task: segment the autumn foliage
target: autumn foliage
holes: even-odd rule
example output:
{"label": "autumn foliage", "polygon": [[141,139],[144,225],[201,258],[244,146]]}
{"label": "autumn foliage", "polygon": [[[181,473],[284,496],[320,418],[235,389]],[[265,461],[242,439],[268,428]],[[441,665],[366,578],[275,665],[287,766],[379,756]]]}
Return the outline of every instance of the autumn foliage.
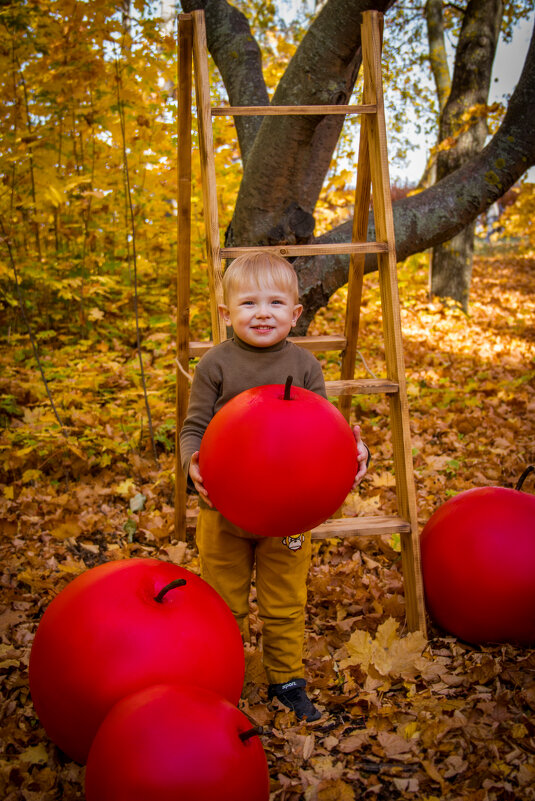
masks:
{"label": "autumn foliage", "polygon": [[[75,576],[102,561],[152,555],[200,572],[193,537],[195,503],[192,499],[187,543],[174,537],[175,331],[175,35],[158,24],[147,2],[134,2],[130,18],[107,0],[89,3],[39,0],[2,6],[0,204],[0,557],[3,567],[0,609],[0,683],[4,704],[1,714],[0,796],[7,801],[72,801],[83,798],[83,769],[66,759],[45,736],[29,697],[27,669],[33,635],[47,603]],[[307,671],[315,701],[331,715],[314,728],[297,725],[291,713],[266,707],[267,691],[258,648],[261,643],[254,593],[243,711],[264,728],[274,801],[437,799],[480,801],[535,801],[535,651],[506,645],[469,646],[431,625],[429,642],[405,629],[399,541],[389,537],[374,542],[327,540],[316,544],[311,572],[306,640]],[[428,301],[426,255],[413,256],[400,266],[399,276],[418,509],[422,527],[434,509],[454,494],[477,485],[513,486],[526,464],[535,462],[535,284],[533,186],[527,184],[501,223],[524,251],[508,249],[499,226],[476,258],[469,315],[455,305]],[[345,515],[394,513],[395,497],[387,398],[357,397],[352,419],[359,422],[373,456],[368,478],[345,502]],[[357,376],[384,375],[380,301],[376,274],[365,279]],[[210,338],[198,164],[194,163],[192,333],[197,340]],[[241,173],[231,122],[215,123],[221,225],[228,224]],[[351,198],[345,177],[325,186],[318,228],[337,223]],[[343,331],[344,288],[314,320],[311,334]],[[339,353],[320,354],[326,378],[339,378]],[[265,67],[274,82],[284,65],[276,56]],[[273,53],[289,55],[292,49],[280,40]]]}
{"label": "autumn foliage", "polygon": [[[274,801],[308,799],[407,798],[532,799],[534,782],[535,652],[507,645],[471,647],[432,626],[429,643],[405,630],[399,543],[389,537],[379,542],[324,541],[316,545],[310,582],[306,653],[311,690],[332,715],[317,728],[298,726],[291,714],[266,707],[266,686],[258,648],[261,638],[252,596],[252,643],[247,648],[247,677],[242,709],[266,730],[262,740],[269,760]],[[45,362],[67,434],[59,432],[35,366],[28,340],[19,335],[1,346],[2,386],[4,392],[1,489],[2,629],[0,672],[5,705],[1,724],[5,755],[0,764],[0,789],[5,800],[71,801],[83,798],[83,771],[56,751],[39,724],[28,693],[27,668],[33,634],[45,606],[72,577],[105,560],[147,555],[180,563],[198,573],[198,559],[192,539],[179,543],[173,535],[173,340],[170,320],[144,335],[159,463],[151,455],[133,343],[99,335],[97,323],[87,341],[57,336],[46,342]],[[534,313],[535,261],[499,253],[476,259],[472,315],[429,301],[422,268],[412,258],[399,271],[419,514],[422,526],[436,507],[453,494],[473,486],[496,484],[512,487],[526,463],[534,461],[535,359]],[[369,476],[345,504],[346,515],[393,512],[394,492],[386,400],[361,397],[354,411],[374,455]],[[360,350],[370,370],[379,375],[383,370],[378,289],[374,276],[366,279]],[[344,291],[314,323],[317,332],[340,330]],[[321,355],[327,377],[337,377],[337,355]]]}

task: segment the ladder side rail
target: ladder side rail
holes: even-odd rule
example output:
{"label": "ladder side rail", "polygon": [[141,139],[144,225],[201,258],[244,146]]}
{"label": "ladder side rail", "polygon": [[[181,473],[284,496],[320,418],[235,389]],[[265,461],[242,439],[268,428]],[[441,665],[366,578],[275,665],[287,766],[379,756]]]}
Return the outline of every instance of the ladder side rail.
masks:
{"label": "ladder side rail", "polygon": [[199,142],[207,247],[207,254],[212,332],[214,342],[218,343],[227,338],[226,328],[218,310],[219,304],[223,303],[222,278],[218,213],[218,207],[210,97],[210,87],[207,54],[206,32],[203,11],[195,11],[191,13],[194,28],[193,49]]}
{"label": "ladder side rail", "polygon": [[373,11],[363,15],[363,55],[373,84],[378,110],[377,115],[369,118],[369,140],[373,195],[373,205],[377,238],[390,244],[388,252],[378,254],[379,277],[383,317],[383,325],[387,378],[399,384],[399,393],[389,396],[393,451],[398,507],[398,514],[411,523],[411,533],[401,533],[402,561],[405,590],[407,620],[410,630],[420,629],[425,635],[426,630],[425,611],[415,490],[402,339],[393,217],[390,190],[380,55],[380,42],[381,34],[378,12]]}
{"label": "ladder side rail", "polygon": [[186,414],[189,394],[189,382],[185,375],[188,371],[190,342],[189,336],[191,226],[191,138],[192,50],[193,28],[191,16],[184,14],[179,16],[178,27],[178,112],[177,127],[178,131],[177,156],[177,277],[176,289],[177,293],[176,372],[176,416],[175,451],[175,536],[180,540],[186,540],[186,518],[187,480],[182,470],[180,457],[179,436]]}
{"label": "ladder side rail", "polygon": [[[341,365],[341,380],[354,379],[356,352],[357,354],[364,272],[365,254],[350,253],[345,328],[346,346],[342,354]],[[371,187],[371,178],[369,154],[367,118],[362,117],[361,121],[353,219],[352,234],[352,242],[362,242],[366,240],[367,234]],[[343,395],[339,401],[339,409],[349,423],[350,420],[351,406],[351,396]],[[364,76],[365,90],[367,81]]]}

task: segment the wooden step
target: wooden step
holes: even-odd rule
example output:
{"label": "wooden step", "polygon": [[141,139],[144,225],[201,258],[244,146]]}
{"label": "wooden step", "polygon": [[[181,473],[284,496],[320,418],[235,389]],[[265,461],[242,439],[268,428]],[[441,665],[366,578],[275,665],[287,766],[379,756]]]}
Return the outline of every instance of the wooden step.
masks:
{"label": "wooden step", "polygon": [[[337,351],[342,350],[346,345],[346,338],[342,335],[319,335],[315,336],[308,336],[290,337],[291,341],[312,352]],[[213,341],[190,341],[189,346],[189,358],[197,358],[201,356],[213,346]]]}
{"label": "wooden step", "polygon": [[[397,533],[410,533],[411,529],[410,523],[397,516],[364,516],[351,518],[332,518],[311,530],[311,536],[313,540],[333,538],[382,536]],[[191,524],[195,524],[199,512],[198,508],[187,508],[186,513],[187,519]]]}
{"label": "wooden step", "polygon": [[371,379],[353,379],[326,381],[327,395],[331,397],[338,397],[347,395],[368,394],[394,394],[399,391],[399,387],[398,383],[382,378],[373,378]]}
{"label": "wooden step", "polygon": [[318,115],[373,114],[377,113],[377,108],[376,104],[363,104],[359,105],[323,105],[287,106],[265,105],[267,106],[215,106],[211,108],[211,116],[272,116],[295,115]]}
{"label": "wooden step", "polygon": [[286,245],[245,247],[224,247],[220,249],[221,258],[233,258],[250,253],[256,253],[260,251],[267,251],[285,257],[291,257],[321,255],[341,255],[348,254],[385,253],[389,251],[389,246],[387,242],[366,242],[328,243],[322,244]]}
{"label": "wooden step", "polygon": [[334,537],[377,536],[399,533],[410,533],[411,529],[410,523],[398,517],[392,516],[362,516],[364,517],[330,519],[313,529],[311,533],[312,539],[321,539]]}

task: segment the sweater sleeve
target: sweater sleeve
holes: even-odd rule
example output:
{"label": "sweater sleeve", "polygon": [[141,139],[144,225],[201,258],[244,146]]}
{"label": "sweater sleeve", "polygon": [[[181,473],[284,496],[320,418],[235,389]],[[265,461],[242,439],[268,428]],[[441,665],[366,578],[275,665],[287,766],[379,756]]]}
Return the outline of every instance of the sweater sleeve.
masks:
{"label": "sweater sleeve", "polygon": [[203,435],[214,414],[215,405],[219,395],[219,381],[214,372],[204,368],[202,361],[196,367],[191,388],[187,415],[180,433],[180,453],[182,467],[189,481],[189,468],[192,455],[199,450]]}
{"label": "sweater sleeve", "polygon": [[327,399],[327,395],[323,373],[321,365],[317,358],[305,351],[310,358],[310,366],[307,370],[305,381],[305,388],[318,394]]}

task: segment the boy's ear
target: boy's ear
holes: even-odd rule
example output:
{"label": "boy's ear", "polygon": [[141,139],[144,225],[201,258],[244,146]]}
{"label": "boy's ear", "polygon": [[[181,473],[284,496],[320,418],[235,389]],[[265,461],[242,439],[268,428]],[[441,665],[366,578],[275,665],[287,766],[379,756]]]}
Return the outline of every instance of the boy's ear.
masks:
{"label": "boy's ear", "polygon": [[296,304],[294,307],[292,321],[292,326],[295,326],[297,322],[303,311],[303,305],[301,304]]}
{"label": "boy's ear", "polygon": [[220,315],[226,324],[229,325],[231,324],[229,310],[227,306],[223,304],[219,304],[218,306],[218,310]]}

